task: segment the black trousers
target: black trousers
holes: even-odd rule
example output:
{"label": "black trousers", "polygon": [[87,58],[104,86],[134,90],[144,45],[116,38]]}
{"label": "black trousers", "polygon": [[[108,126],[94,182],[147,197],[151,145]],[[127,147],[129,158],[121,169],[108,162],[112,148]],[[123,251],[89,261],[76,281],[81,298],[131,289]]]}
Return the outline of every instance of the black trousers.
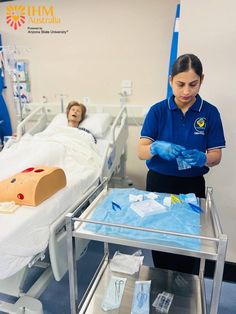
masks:
{"label": "black trousers", "polygon": [[[170,176],[159,174],[151,170],[150,169],[147,175],[146,186],[146,190],[151,192],[155,192],[176,194],[180,194],[195,193],[196,197],[205,198],[205,180],[203,176],[195,177],[178,177]],[[168,269],[176,271],[188,273],[193,274],[198,274],[199,270],[200,260],[199,258],[190,257],[182,255],[167,253],[166,252],[152,251],[153,262],[155,267]]]}

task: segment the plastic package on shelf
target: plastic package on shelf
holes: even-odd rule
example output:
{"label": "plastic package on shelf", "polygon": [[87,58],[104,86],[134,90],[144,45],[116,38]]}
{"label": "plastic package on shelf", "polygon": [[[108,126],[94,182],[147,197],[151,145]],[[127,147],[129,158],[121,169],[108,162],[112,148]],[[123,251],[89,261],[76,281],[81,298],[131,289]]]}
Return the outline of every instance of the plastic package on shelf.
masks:
{"label": "plastic package on shelf", "polygon": [[141,250],[137,250],[133,255],[129,255],[121,253],[118,251],[116,251],[110,263],[110,269],[113,271],[120,272],[128,274],[132,274],[131,275],[139,271],[140,267],[143,263],[144,256],[142,256],[142,252]]}
{"label": "plastic package on shelf", "polygon": [[125,287],[126,281],[127,279],[123,277],[120,277],[112,276],[110,280],[101,306],[104,311],[108,311],[119,308],[120,306]]}
{"label": "plastic package on shelf", "polygon": [[168,313],[174,297],[174,295],[170,293],[163,291],[163,292],[158,294],[152,305],[159,313]]}
{"label": "plastic package on shelf", "polygon": [[135,287],[133,297],[132,305],[131,314],[149,314],[150,302],[150,294],[151,282],[150,280],[148,281],[136,281],[135,283]]}

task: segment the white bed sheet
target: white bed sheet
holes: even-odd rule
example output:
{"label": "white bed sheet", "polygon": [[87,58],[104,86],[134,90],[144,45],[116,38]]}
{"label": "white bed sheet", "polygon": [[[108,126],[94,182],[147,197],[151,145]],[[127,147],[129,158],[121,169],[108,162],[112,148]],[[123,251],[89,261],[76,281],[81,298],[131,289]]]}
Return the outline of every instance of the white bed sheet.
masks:
{"label": "white bed sheet", "polygon": [[[44,166],[48,165],[61,167],[65,172],[67,180],[67,186],[36,207],[26,206],[20,206],[14,214],[0,214],[0,279],[6,278],[12,275],[26,265],[34,255],[42,251],[47,247],[49,238],[49,226],[57,218],[77,200],[79,200],[85,191],[93,184],[94,184],[100,175],[102,157],[98,152],[105,152],[108,142],[103,140],[96,146],[91,135],[83,131],[74,128],[66,127],[57,127],[52,130],[48,130],[33,136],[26,134],[19,143],[0,153],[0,180],[8,177],[31,166]],[[100,149],[103,145],[104,149]]]}

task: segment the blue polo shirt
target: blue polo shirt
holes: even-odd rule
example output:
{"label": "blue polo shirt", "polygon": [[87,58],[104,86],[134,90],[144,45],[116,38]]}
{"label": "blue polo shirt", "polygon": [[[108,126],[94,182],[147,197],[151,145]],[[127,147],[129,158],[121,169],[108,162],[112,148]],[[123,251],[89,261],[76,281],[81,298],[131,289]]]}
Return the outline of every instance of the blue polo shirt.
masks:
{"label": "blue polo shirt", "polygon": [[[141,133],[141,138],[147,138],[153,141],[157,140],[170,142],[184,146],[187,149],[197,149],[203,152],[212,149],[225,147],[225,141],[222,123],[219,112],[216,107],[202,99],[198,94],[195,102],[184,115],[175,103],[173,96],[156,104],[151,107],[145,119]],[[201,176],[209,171],[209,167],[192,167],[189,169],[179,171],[176,160],[167,161],[156,155],[146,162],[148,168],[161,174],[175,176],[188,177]]]}

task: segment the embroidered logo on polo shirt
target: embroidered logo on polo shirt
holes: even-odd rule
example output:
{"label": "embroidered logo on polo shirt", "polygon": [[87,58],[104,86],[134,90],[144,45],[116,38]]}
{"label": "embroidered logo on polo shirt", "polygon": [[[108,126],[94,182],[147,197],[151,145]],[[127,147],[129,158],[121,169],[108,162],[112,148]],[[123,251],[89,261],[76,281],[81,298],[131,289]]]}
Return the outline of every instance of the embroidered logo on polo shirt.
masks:
{"label": "embroidered logo on polo shirt", "polygon": [[206,124],[206,118],[202,117],[200,117],[196,119],[194,123],[194,130],[195,128],[196,132],[193,133],[197,135],[199,135],[197,134],[203,135],[205,134]]}

